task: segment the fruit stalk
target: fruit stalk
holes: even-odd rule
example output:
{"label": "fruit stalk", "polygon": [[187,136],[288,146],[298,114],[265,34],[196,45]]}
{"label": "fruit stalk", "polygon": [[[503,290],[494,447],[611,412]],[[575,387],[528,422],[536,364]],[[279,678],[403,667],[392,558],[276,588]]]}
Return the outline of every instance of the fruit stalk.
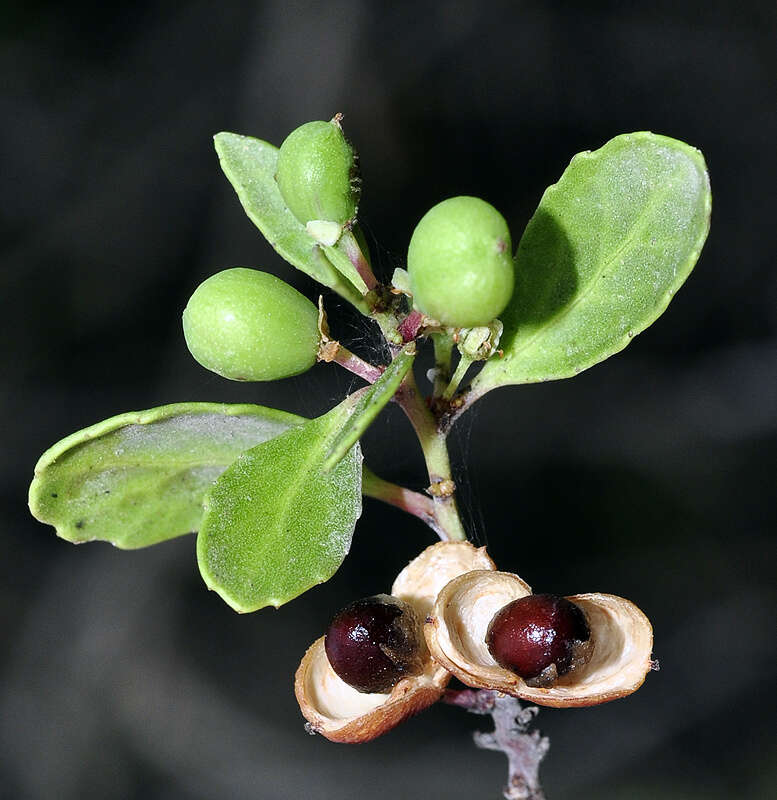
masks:
{"label": "fruit stalk", "polygon": [[472,360],[462,355],[448,385],[442,393],[442,399],[449,402],[455,394],[461,382],[464,378],[467,371],[473,362]]}
{"label": "fruit stalk", "polygon": [[336,342],[337,346],[330,358],[325,358],[322,360],[331,360],[360,377],[371,384],[378,380],[383,372],[383,368],[374,365],[364,360],[349,350]]}

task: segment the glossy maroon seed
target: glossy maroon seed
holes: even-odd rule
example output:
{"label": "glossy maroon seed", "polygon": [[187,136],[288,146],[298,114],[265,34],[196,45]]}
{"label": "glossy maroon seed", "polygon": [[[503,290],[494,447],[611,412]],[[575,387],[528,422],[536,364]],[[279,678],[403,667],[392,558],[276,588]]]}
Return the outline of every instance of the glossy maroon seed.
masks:
{"label": "glossy maroon seed", "polygon": [[340,678],[358,691],[367,693],[388,692],[404,677],[421,672],[423,667],[421,654],[419,621],[411,606],[395,597],[383,594],[354,601],[336,615],[326,631],[325,649],[330,665]]}
{"label": "glossy maroon seed", "polygon": [[562,597],[550,594],[536,594],[515,600],[504,607],[495,615],[489,626],[486,637],[487,647],[497,663],[528,681],[543,676],[545,683],[537,685],[549,685],[556,677],[566,674],[580,660],[586,661],[590,653],[590,647],[583,645],[590,640],[590,630],[584,613],[577,605]]}

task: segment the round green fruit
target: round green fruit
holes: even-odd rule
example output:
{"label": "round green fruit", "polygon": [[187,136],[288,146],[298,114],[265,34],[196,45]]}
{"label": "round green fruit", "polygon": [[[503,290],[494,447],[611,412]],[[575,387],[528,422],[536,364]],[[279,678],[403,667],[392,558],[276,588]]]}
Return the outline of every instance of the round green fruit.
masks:
{"label": "round green fruit", "polygon": [[267,381],[295,375],[307,370],[315,363],[319,344],[318,313],[316,307],[300,293],[274,275],[248,268],[231,268],[218,273],[205,280],[193,293],[183,313],[183,326],[186,343],[193,357],[204,367],[226,378],[243,381]]}
{"label": "round green fruit", "polygon": [[277,184],[287,206],[298,220],[304,225],[311,221],[331,221],[343,225],[355,218],[358,201],[358,195],[354,151],[343,135],[338,118],[330,122],[315,121],[304,124],[292,132],[280,146],[276,175]]}
{"label": "round green fruit", "polygon": [[471,327],[487,325],[504,310],[513,293],[514,273],[510,232],[504,219],[494,207],[479,198],[460,196],[442,201],[427,212],[416,227],[410,242],[408,254],[408,269],[415,306],[424,313],[446,325],[457,327]]}

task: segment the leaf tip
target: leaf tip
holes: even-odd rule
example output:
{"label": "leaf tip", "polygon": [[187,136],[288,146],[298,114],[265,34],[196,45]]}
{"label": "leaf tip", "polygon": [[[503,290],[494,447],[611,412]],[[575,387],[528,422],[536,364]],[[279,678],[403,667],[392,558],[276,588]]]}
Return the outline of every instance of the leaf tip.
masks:
{"label": "leaf tip", "polygon": [[213,137],[214,142],[218,142],[226,140],[227,138],[240,136],[239,135],[231,132],[225,131],[221,131],[214,134]]}

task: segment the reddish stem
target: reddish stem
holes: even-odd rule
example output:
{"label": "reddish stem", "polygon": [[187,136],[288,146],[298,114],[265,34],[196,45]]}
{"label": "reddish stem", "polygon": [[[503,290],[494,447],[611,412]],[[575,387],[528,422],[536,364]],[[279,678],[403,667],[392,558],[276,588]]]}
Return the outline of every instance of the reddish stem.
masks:
{"label": "reddish stem", "polygon": [[362,489],[364,494],[380,500],[403,510],[419,518],[437,533],[441,540],[445,541],[449,539],[448,535],[437,523],[434,510],[434,503],[431,498],[380,478],[364,467]]}
{"label": "reddish stem", "polygon": [[380,377],[385,369],[385,367],[377,367],[365,361],[341,345],[339,345],[333,359],[331,359],[346,369],[362,378],[371,384],[376,382]]}

